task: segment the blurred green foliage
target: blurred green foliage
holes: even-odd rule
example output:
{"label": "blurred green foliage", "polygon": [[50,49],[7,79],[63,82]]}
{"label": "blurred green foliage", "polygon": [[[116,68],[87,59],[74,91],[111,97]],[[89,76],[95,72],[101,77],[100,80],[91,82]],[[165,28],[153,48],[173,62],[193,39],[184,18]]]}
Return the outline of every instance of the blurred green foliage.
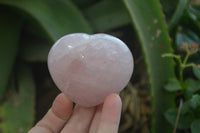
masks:
{"label": "blurred green foliage", "polygon": [[[189,128],[192,133],[197,133],[200,128],[200,72],[198,64],[200,63],[200,54],[198,50],[200,42],[200,5],[190,3],[190,0],[133,0],[41,0],[0,0],[0,57],[0,132],[5,133],[12,133],[10,132],[20,133],[27,132],[33,124],[35,119],[35,105],[36,97],[35,90],[37,89],[36,80],[32,73],[34,63],[39,62],[46,63],[48,52],[53,43],[59,38],[66,34],[78,32],[91,33],[102,32],[106,32],[132,24],[134,25],[135,30],[138,34],[146,61],[149,74],[152,91],[153,101],[152,99],[154,113],[152,126],[154,133],[167,133],[172,132],[171,127],[187,133]],[[161,55],[165,53],[173,57],[179,57],[174,62],[172,58],[162,58]],[[196,52],[188,56],[185,44],[191,49],[196,50]],[[188,64],[193,67],[182,67]]]}
{"label": "blurred green foliage", "polygon": [[[166,59],[166,60],[161,57],[162,54],[167,52],[172,53],[172,49],[166,23],[163,15],[159,1],[155,0],[146,1],[144,0],[125,0],[126,5],[131,15],[133,23],[135,24],[135,28],[137,31],[143,48],[144,56],[145,56],[149,74],[149,80],[151,84],[152,90],[151,88],[153,98],[152,103],[154,110],[153,117],[152,132],[159,133],[159,132],[166,133],[170,132],[171,130],[170,126],[164,117],[163,114],[167,109],[174,106],[173,100],[174,96],[163,89],[163,85],[167,82],[168,79],[174,77],[174,63],[172,59]],[[165,129],[163,132],[163,127]]]}

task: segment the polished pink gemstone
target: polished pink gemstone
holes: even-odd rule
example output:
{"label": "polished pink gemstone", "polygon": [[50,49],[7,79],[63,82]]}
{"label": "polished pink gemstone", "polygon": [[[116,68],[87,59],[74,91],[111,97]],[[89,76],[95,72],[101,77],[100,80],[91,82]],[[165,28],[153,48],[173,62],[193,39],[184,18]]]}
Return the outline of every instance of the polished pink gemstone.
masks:
{"label": "polished pink gemstone", "polygon": [[48,65],[50,73],[55,83],[60,90],[73,101],[78,104],[87,107],[95,106],[103,102],[106,96],[112,93],[119,93],[127,84],[131,77],[133,70],[133,58],[131,53],[127,46],[123,42],[117,38],[110,35],[104,34],[98,34],[90,35],[82,33],[76,33],[74,34],[70,34],[63,37],[56,42],[51,49],[48,56]]}

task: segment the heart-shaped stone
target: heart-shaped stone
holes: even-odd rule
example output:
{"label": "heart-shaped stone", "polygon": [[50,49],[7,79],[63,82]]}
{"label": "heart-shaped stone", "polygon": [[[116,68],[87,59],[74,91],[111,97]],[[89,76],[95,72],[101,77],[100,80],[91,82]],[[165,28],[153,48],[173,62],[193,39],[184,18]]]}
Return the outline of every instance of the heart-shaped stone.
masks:
{"label": "heart-shaped stone", "polygon": [[106,96],[112,93],[119,93],[127,84],[131,77],[133,70],[133,58],[131,53],[127,46],[123,42],[117,38],[110,35],[104,34],[98,34],[90,35],[83,33],[73,33],[75,34],[70,34],[63,37],[56,42],[51,49],[48,56],[48,65],[50,73],[55,83],[60,90],[73,101],[78,104],[87,107],[95,106],[103,102]]}

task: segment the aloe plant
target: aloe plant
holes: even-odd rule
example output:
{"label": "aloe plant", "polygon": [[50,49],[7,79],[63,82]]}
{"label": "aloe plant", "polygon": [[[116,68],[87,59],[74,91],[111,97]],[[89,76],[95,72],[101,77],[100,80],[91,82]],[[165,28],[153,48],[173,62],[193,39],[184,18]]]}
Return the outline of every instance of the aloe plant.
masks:
{"label": "aloe plant", "polygon": [[21,24],[22,20],[20,18],[14,17],[13,16],[12,12],[10,12],[4,9],[0,9],[0,17],[3,18],[0,22],[0,35],[4,35],[0,37],[1,42],[0,45],[0,70],[1,68],[0,75],[0,101],[3,97],[6,89],[8,78],[9,80],[9,75],[10,75],[13,68],[15,58],[16,58],[19,42],[21,28],[22,22]]}
{"label": "aloe plant", "polygon": [[[32,1],[28,0],[22,0],[18,1],[12,0],[0,0],[0,17],[2,18],[0,22],[0,38],[1,42],[0,47],[0,98],[1,105],[0,110],[0,129],[3,133],[7,133],[16,132],[16,133],[25,132],[31,127],[34,121],[34,116],[35,90],[33,78],[31,74],[30,66],[23,67],[17,70],[17,67],[21,66],[22,62],[29,60],[30,61],[44,61],[47,56],[47,52],[52,44],[59,38],[64,35],[69,33],[76,32],[82,32],[91,33],[92,31],[89,25],[82,15],[79,11],[74,4],[69,1],[57,0],[58,1],[44,0],[45,1],[36,0]],[[27,32],[32,34],[31,38],[27,38],[27,35],[23,33],[28,33]],[[42,51],[38,54],[38,49]],[[16,76],[15,71],[19,71]],[[38,55],[37,57],[32,55]]]}
{"label": "aloe plant", "polygon": [[82,32],[91,33],[91,30],[89,26],[86,21],[81,14],[76,8],[70,1],[65,1],[59,0],[55,2],[48,0],[41,1],[39,0],[32,1],[28,0],[14,1],[16,0],[0,0],[0,5],[3,5],[17,8],[18,10],[22,11],[22,13],[26,14],[26,17],[30,17],[32,24],[36,24],[35,23],[39,25],[39,28],[42,28],[43,30],[51,40],[55,41],[62,36],[69,33],[74,32]]}
{"label": "aloe plant", "polygon": [[[5,133],[27,131],[31,126],[34,120],[34,104],[35,88],[31,71],[31,67],[32,63],[41,62],[46,62],[48,52],[52,44],[59,38],[64,35],[69,33],[80,32],[90,33],[97,32],[107,32],[114,29],[121,28],[121,26],[128,25],[132,22],[138,34],[146,61],[150,84],[151,84],[153,112],[152,129],[152,133],[172,133],[172,127],[163,116],[167,109],[174,107],[174,94],[165,90],[164,87],[168,80],[175,78],[173,58],[161,58],[164,53],[172,54],[171,42],[168,31],[173,34],[172,37],[175,41],[173,43],[178,45],[187,40],[193,43],[199,43],[199,21],[199,6],[188,6],[189,0],[159,0],[166,5],[162,7],[158,0],[115,0],[58,0],[54,1],[50,0],[0,0],[0,17],[3,18],[0,22],[0,38],[1,42],[0,47],[0,101],[1,105],[0,110],[0,124],[0,129]],[[24,112],[26,106],[28,112],[32,113],[29,116],[25,114],[26,117],[17,117],[20,112]],[[196,120],[191,127],[192,131],[198,131],[199,120]],[[175,33],[178,25],[185,26],[186,24],[188,29],[185,29],[179,33]],[[24,66],[22,62],[28,62],[30,66]],[[20,101],[19,107],[15,107],[16,101]],[[163,11],[166,13],[167,22],[166,23]],[[173,119],[176,118],[173,112],[166,113],[173,113]],[[20,65],[24,70],[18,68]],[[33,94],[28,94],[29,90]],[[19,126],[14,124],[18,122]],[[189,25],[193,25],[192,29]],[[23,129],[18,127],[25,127]],[[175,10],[176,4],[178,5]],[[169,27],[165,24],[168,23]],[[180,25],[180,19],[182,22]],[[15,72],[19,70],[17,74]]]}
{"label": "aloe plant", "polygon": [[[17,71],[16,75],[17,79],[13,78],[8,87],[9,87],[9,91],[7,100],[2,106],[1,104],[0,113],[0,119],[1,117],[2,121],[0,124],[0,128],[3,133],[13,133],[11,132],[19,133],[23,133],[27,132],[32,126],[34,121],[35,110],[34,112],[35,98],[35,87],[31,71],[26,65],[20,65]],[[12,82],[17,82],[17,86]],[[18,92],[16,88],[20,89],[18,90]]]}
{"label": "aloe plant", "polygon": [[84,13],[86,17],[89,21],[88,21],[91,25],[94,31],[100,32],[110,30],[114,28],[122,26],[130,23],[131,21],[131,20],[127,11],[126,10],[125,6],[123,5],[123,1],[119,0],[103,0],[98,3],[84,10]]}
{"label": "aloe plant", "polygon": [[134,25],[140,39],[146,61],[149,74],[150,82],[152,90],[152,97],[153,97],[152,101],[154,112],[152,126],[153,124],[152,132],[159,133],[169,133],[172,131],[172,127],[169,124],[164,117],[164,114],[167,109],[174,106],[174,95],[164,90],[164,86],[168,79],[175,76],[174,71],[174,64],[172,59],[164,59],[160,56],[164,53],[172,53],[170,38],[168,34],[167,26],[162,11],[161,6],[158,0],[126,0],[124,1],[131,16]]}

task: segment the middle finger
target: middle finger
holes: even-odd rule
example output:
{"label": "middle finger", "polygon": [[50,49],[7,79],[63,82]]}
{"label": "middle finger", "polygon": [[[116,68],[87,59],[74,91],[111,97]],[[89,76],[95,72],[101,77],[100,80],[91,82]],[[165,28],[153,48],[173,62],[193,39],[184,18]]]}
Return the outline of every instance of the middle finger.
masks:
{"label": "middle finger", "polygon": [[61,132],[62,133],[87,133],[89,129],[91,121],[93,117],[95,111],[95,107],[88,108],[86,107],[81,107],[80,105],[76,105],[74,109],[74,111],[71,117]]}

